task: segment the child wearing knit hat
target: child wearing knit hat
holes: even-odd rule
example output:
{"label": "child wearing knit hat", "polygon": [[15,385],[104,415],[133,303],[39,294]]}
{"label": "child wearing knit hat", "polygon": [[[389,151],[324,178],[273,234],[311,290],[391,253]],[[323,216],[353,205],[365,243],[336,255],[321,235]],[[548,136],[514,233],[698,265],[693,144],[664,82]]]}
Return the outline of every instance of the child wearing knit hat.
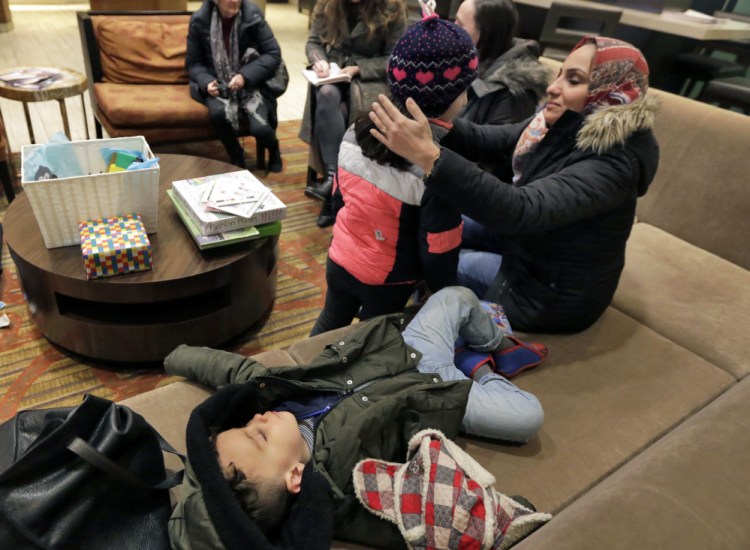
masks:
{"label": "child wearing knit hat", "polygon": [[387,71],[390,89],[393,96],[403,102],[409,97],[415,100],[427,117],[436,118],[443,116],[449,109],[455,100],[463,95],[477,76],[478,56],[469,34],[456,24],[440,19],[435,13],[428,13],[422,21],[407,30],[392,52]]}
{"label": "child wearing knit hat", "polygon": [[[417,284],[425,282],[429,291],[434,292],[455,282],[462,228],[460,212],[431,193],[425,187],[421,170],[390,151],[369,133],[373,126],[367,115],[363,115],[346,133],[340,149],[337,178],[334,184],[333,204],[336,220],[328,256],[326,277],[328,288],[324,307],[310,335],[314,335],[350,324],[358,312],[361,320],[403,309]],[[450,122],[466,102],[466,91],[477,74],[478,56],[470,36],[464,29],[434,14],[434,0],[430,5],[423,5],[424,18],[407,30],[392,51],[387,70],[392,99],[401,104],[410,96],[431,119],[434,136],[441,137],[450,127]]]}

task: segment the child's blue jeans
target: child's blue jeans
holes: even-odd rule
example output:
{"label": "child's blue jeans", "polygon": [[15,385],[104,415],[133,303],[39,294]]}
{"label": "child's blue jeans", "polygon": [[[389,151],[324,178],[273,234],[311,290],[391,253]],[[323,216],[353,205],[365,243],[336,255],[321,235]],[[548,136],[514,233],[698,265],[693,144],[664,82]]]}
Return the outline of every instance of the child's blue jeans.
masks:
{"label": "child's blue jeans", "polygon": [[[478,351],[490,351],[496,348],[502,339],[500,330],[480,304],[475,294],[469,289],[462,287],[447,287],[432,295],[403,332],[405,342],[423,354],[417,369],[421,372],[436,373],[444,380],[464,380],[468,378],[453,364],[454,343],[460,334],[469,346]],[[543,420],[543,411],[537,397],[520,389],[500,375],[492,373],[484,376],[478,381],[474,381],[470,391],[462,428],[468,434],[517,442],[526,442],[537,434]]]}

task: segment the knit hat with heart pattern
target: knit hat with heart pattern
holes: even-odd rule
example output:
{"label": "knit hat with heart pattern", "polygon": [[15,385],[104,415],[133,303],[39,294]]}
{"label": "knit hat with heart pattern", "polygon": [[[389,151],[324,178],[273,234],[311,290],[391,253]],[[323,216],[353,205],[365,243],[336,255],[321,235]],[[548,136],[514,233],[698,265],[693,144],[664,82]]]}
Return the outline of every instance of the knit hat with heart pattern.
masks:
{"label": "knit hat with heart pattern", "polygon": [[454,23],[440,19],[436,14],[428,14],[421,21],[408,28],[394,48],[388,64],[388,79],[392,95],[403,102],[409,97],[413,98],[427,117],[436,118],[443,114],[458,96],[468,88],[477,75],[478,55],[469,34],[463,29]]}

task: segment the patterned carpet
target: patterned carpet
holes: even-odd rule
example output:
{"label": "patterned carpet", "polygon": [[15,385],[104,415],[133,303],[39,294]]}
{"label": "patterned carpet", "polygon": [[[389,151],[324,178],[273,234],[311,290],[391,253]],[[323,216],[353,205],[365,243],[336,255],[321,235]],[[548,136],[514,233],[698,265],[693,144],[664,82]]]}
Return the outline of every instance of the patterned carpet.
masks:
{"label": "patterned carpet", "polygon": [[[177,379],[168,376],[160,369],[115,369],[106,365],[89,363],[69,356],[46,340],[31,322],[7,246],[3,244],[2,262],[3,272],[0,278],[0,298],[6,305],[0,313],[7,313],[11,327],[0,329],[0,422],[10,418],[20,409],[77,405],[86,392],[118,401],[172,382]],[[325,260],[331,229],[321,230],[314,224],[321,204],[303,196],[307,167],[307,145],[296,137],[300,121],[281,122],[278,131],[284,163],[284,172],[267,176],[260,172],[254,172],[267,183],[287,206],[288,211],[281,234],[277,292],[273,313],[260,332],[227,349],[249,355],[265,350],[283,348],[307,336],[322,306],[325,286]],[[225,160],[226,154],[218,141],[153,148],[155,152],[191,154]],[[254,166],[255,146],[253,138],[246,138],[248,165]],[[6,210],[5,200],[0,198],[0,221]]]}

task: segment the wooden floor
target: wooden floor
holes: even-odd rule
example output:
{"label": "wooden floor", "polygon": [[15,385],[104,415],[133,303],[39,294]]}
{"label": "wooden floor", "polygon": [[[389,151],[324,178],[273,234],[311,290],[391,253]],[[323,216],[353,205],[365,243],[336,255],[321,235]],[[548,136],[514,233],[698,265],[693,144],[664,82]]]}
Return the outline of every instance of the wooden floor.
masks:
{"label": "wooden floor", "polygon": [[[89,10],[89,3],[77,4],[66,3],[54,5],[11,4],[13,30],[0,34],[0,70],[18,66],[60,66],[70,68],[86,74],[76,16],[77,11]],[[288,3],[269,3],[266,7],[266,18],[282,48],[282,54],[290,74],[290,84],[288,90],[279,100],[279,120],[301,119],[308,85],[300,73],[306,62],[304,47],[308,35],[307,15],[297,12],[297,0],[292,0]],[[59,107],[56,100],[29,104],[33,128],[37,143],[45,143],[54,133],[64,130]],[[0,98],[0,110],[5,122],[11,148],[14,152],[20,150],[22,146],[31,143],[21,103]],[[80,97],[66,99],[66,104],[73,141],[86,139],[82,107]],[[94,137],[94,125],[87,91],[84,95],[90,136]],[[189,2],[189,9],[194,12],[202,2]]]}

